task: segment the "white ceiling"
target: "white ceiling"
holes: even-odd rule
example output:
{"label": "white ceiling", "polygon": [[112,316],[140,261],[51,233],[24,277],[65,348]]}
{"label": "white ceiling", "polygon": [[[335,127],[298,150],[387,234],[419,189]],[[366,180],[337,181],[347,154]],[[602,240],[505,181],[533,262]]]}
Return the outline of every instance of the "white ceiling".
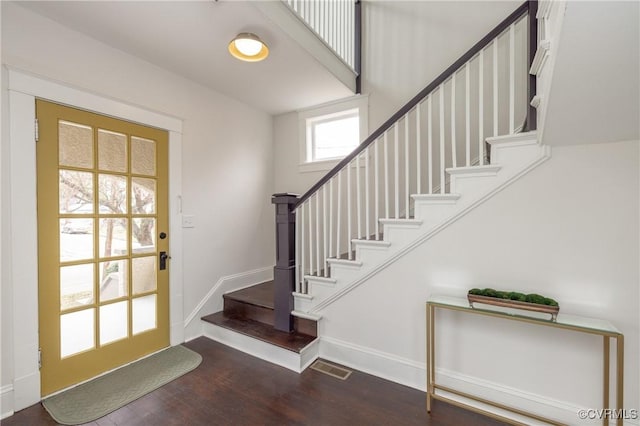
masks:
{"label": "white ceiling", "polygon": [[[278,114],[349,96],[354,94],[293,40],[263,15],[251,2],[233,1],[32,1],[18,4],[113,47],[133,55],[272,114]],[[228,42],[240,32],[252,32],[258,34],[270,47],[270,56],[261,63],[248,63],[232,58],[227,51]]]}

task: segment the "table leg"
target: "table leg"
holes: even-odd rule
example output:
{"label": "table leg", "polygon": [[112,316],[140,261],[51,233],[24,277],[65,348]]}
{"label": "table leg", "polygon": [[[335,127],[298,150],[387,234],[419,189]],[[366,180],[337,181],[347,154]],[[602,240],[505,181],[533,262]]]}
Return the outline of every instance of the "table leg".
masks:
{"label": "table leg", "polygon": [[[620,334],[616,336],[617,344],[617,348],[616,352],[617,356],[616,367],[617,374],[616,381],[617,388],[616,393],[617,402],[616,407],[618,409],[618,413],[622,412],[624,401],[623,395],[624,389],[623,379],[624,371],[624,336]],[[623,426],[623,416],[620,416],[617,421],[617,426]]]}
{"label": "table leg", "polygon": [[434,308],[431,304],[427,304],[427,411],[431,413],[431,407],[433,391],[435,362],[434,357],[434,350],[435,338],[434,333],[435,329],[434,322]]}
{"label": "table leg", "polygon": [[[603,336],[603,362],[604,360],[603,369],[603,409],[609,409],[610,398],[610,336]],[[603,416],[603,425],[606,426],[609,424],[609,420],[607,416]]]}

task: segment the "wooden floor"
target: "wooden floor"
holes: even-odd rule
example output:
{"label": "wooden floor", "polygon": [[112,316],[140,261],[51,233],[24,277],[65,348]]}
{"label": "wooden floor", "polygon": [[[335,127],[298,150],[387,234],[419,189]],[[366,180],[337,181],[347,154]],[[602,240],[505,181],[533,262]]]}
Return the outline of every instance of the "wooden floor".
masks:
{"label": "wooden floor", "polygon": [[[425,410],[425,393],[356,371],[345,381],[308,369],[300,375],[245,354],[205,338],[199,338],[184,345],[203,355],[203,362],[197,369],[91,424],[96,425],[263,425],[304,425],[351,426],[368,425],[495,426],[504,424],[435,400],[431,416]],[[2,426],[56,425],[39,403],[2,421]]]}

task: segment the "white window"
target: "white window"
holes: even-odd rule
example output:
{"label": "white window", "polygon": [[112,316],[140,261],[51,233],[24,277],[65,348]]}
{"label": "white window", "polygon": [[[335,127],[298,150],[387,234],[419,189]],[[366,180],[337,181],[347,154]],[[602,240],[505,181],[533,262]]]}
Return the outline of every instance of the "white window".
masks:
{"label": "white window", "polygon": [[367,134],[367,96],[357,96],[299,112],[300,138],[300,171],[316,171],[329,170],[343,158],[355,149]]}

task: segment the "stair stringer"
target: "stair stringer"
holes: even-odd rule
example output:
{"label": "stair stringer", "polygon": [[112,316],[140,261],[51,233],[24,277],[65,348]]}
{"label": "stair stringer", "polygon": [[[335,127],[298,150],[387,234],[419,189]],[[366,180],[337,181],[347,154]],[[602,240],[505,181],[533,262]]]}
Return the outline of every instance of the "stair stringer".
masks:
{"label": "stair stringer", "polygon": [[[331,278],[336,280],[329,286],[325,284],[318,293],[313,293],[317,286],[314,282],[314,277],[307,277],[309,285],[309,298],[304,300],[295,298],[296,310],[316,314],[339,299],[400,258],[431,238],[478,206],[546,161],[551,155],[550,147],[538,144],[535,131],[521,134],[491,138],[486,141],[492,145],[492,164],[500,162],[500,170],[494,173],[481,172],[478,176],[462,177],[454,171],[452,178],[457,195],[444,200],[425,200],[423,194],[412,197],[417,201],[416,207],[422,201],[433,206],[416,208],[416,220],[397,219],[387,220],[382,219],[384,241],[391,243],[386,247],[366,247],[366,243],[359,247],[356,241],[356,256],[352,264],[344,260],[336,264],[331,262]],[[367,250],[376,250],[375,258],[378,262],[364,260],[368,259]],[[402,226],[403,222],[413,226],[414,230]],[[437,212],[429,219],[429,210]],[[415,226],[417,221],[421,221],[421,225]]]}

